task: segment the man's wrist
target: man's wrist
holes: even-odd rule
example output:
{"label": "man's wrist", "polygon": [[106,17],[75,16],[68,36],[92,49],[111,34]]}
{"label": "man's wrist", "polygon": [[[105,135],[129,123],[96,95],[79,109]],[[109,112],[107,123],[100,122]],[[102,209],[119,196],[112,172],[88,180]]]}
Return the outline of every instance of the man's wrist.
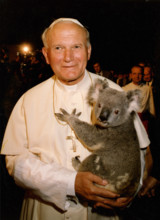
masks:
{"label": "man's wrist", "polygon": [[76,171],[72,173],[69,178],[67,190],[67,195],[70,196],[75,196],[75,181],[77,173]]}

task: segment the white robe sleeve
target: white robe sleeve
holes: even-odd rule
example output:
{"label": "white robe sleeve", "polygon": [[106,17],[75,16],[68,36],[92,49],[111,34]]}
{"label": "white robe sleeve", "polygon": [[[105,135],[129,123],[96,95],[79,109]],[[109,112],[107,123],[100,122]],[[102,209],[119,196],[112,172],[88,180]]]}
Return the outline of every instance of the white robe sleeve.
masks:
{"label": "white robe sleeve", "polygon": [[134,120],[134,124],[137,134],[139,142],[140,148],[142,149],[146,148],[150,145],[150,141],[148,137],[148,135],[138,115],[136,113]]}
{"label": "white robe sleeve", "polygon": [[30,153],[25,153],[20,155],[12,156],[6,156],[6,164],[9,174],[12,175],[17,185],[30,190],[34,193],[32,194],[37,196],[44,201],[54,203],[58,207],[63,210],[67,210],[70,204],[67,200],[67,195],[75,196],[74,187],[75,178],[77,173],[73,171],[67,169],[58,164],[52,163],[47,164],[43,162],[35,155],[29,152]]}

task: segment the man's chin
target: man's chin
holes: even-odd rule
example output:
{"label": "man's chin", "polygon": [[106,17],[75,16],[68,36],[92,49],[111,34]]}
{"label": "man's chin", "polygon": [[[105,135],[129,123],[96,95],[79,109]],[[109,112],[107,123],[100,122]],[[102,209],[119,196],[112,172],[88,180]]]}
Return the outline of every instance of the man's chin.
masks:
{"label": "man's chin", "polygon": [[84,75],[76,76],[75,75],[73,76],[66,77],[62,79],[63,83],[70,85],[73,85],[81,81]]}

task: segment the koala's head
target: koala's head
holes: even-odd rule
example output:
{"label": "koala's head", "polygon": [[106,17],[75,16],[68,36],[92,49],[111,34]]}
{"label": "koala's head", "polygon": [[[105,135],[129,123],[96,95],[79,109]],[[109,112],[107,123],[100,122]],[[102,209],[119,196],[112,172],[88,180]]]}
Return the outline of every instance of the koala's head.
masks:
{"label": "koala's head", "polygon": [[111,127],[118,126],[126,121],[131,114],[132,112],[136,112],[139,108],[140,104],[140,97],[141,93],[140,90],[132,90],[127,92],[123,91],[119,91],[111,88],[108,85],[107,80],[103,80],[97,79],[94,84],[90,88],[88,94],[88,103],[93,106],[92,119],[93,123],[102,127]]}

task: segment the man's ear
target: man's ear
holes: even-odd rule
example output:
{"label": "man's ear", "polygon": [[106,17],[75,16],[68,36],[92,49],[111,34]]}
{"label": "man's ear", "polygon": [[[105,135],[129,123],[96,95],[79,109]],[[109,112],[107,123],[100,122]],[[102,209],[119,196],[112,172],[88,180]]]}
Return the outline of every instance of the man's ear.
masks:
{"label": "man's ear", "polygon": [[45,58],[47,64],[50,64],[48,57],[48,49],[45,47],[43,47],[42,50],[42,52]]}
{"label": "man's ear", "polygon": [[88,47],[88,60],[90,60],[91,54],[91,49],[92,51],[91,45],[91,43]]}

